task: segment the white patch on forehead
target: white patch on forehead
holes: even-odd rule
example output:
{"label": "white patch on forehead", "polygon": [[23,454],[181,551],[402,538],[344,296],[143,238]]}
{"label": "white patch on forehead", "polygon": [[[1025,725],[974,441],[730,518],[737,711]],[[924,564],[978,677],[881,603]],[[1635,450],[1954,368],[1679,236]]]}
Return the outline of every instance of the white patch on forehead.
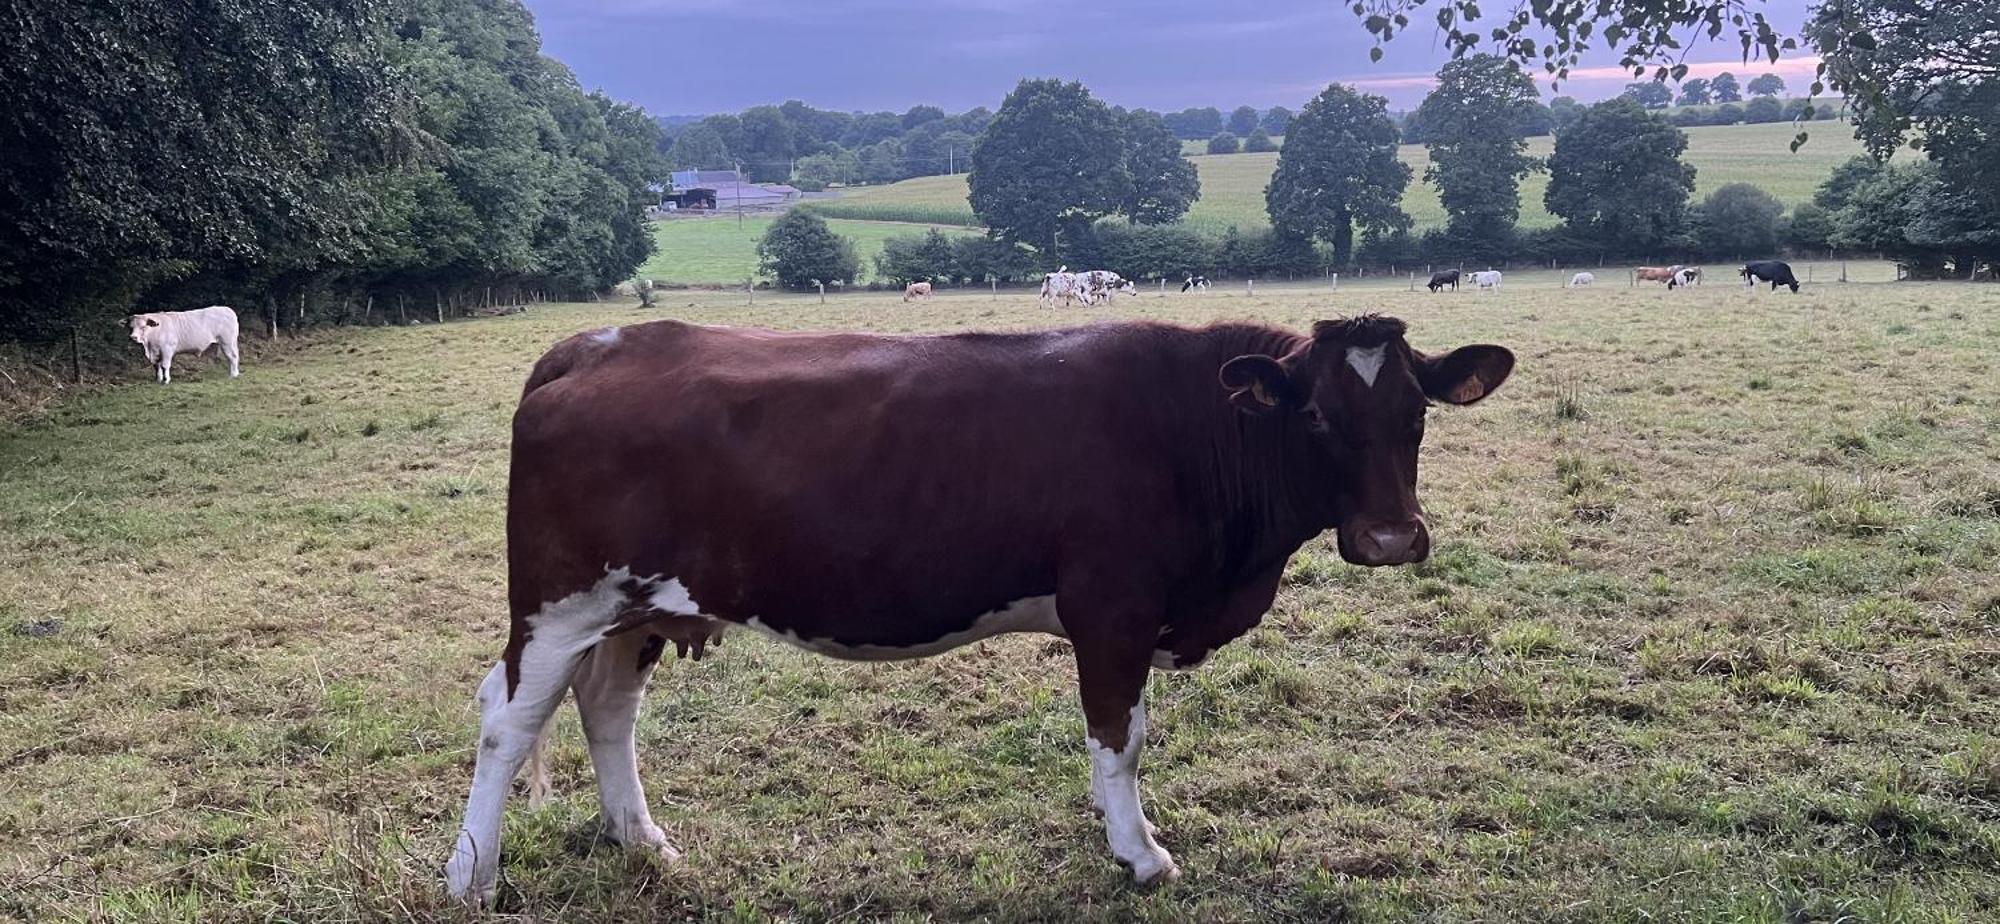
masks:
{"label": "white patch on forehead", "polygon": [[903,660],[930,656],[996,635],[1019,632],[1037,632],[1066,637],[1057,616],[1054,595],[1024,598],[977,617],[969,627],[943,635],[934,641],[907,646],[891,646],[868,644],[845,644],[830,638],[806,639],[792,629],[778,630],[756,617],[746,620],[745,624],[780,640],[812,652],[844,660],[869,661]]}
{"label": "white patch on forehead", "polygon": [[1346,361],[1369,387],[1373,387],[1386,358],[1386,344],[1379,344],[1371,348],[1349,347],[1346,352]]}

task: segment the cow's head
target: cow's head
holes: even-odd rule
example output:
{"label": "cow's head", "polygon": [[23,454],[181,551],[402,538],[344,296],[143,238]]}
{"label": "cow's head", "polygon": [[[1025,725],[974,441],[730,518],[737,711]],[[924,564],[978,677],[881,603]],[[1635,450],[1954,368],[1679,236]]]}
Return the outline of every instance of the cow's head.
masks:
{"label": "cow's head", "polygon": [[157,316],[151,314],[131,315],[128,319],[131,339],[135,342],[143,343],[149,338],[151,331],[160,325]]}
{"label": "cow's head", "polygon": [[1513,353],[1499,346],[1473,345],[1434,355],[1417,352],[1404,341],[1405,325],[1399,320],[1373,315],[1315,324],[1310,341],[1285,356],[1245,355],[1224,363],[1219,375],[1233,405],[1247,414],[1279,417],[1287,426],[1298,427],[1324,459],[1327,476],[1338,486],[1335,512],[1339,551],[1348,562],[1370,566],[1404,564],[1423,560],[1429,552],[1429,535],[1416,494],[1417,465],[1426,411],[1434,401],[1464,406],[1481,400],[1505,382],[1514,367]]}

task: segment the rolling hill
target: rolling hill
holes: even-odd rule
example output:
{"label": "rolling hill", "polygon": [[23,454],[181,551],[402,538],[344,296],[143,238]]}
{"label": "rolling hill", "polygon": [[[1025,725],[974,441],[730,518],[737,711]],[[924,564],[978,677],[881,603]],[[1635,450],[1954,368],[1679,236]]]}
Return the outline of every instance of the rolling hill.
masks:
{"label": "rolling hill", "polygon": [[[1788,148],[1796,130],[1791,123],[1685,128],[1690,143],[1685,159],[1697,168],[1696,198],[1734,181],[1759,185],[1789,205],[1807,200],[1833,167],[1863,150],[1839,123],[1813,123],[1811,141],[1795,154]],[[1218,231],[1232,224],[1248,229],[1267,225],[1262,194],[1278,157],[1277,153],[1191,156],[1200,173],[1203,194],[1184,220],[1193,227]],[[884,186],[855,188],[838,200],[816,205],[825,215],[859,219],[890,218],[972,226],[979,224],[965,201],[964,175],[918,178]],[[1416,174],[1403,199],[1419,230],[1442,225],[1445,216],[1435,189],[1421,180],[1428,152],[1422,145],[1404,145],[1400,154]],[[1541,205],[1548,176],[1542,172],[1529,177],[1522,186],[1522,226],[1550,227],[1557,222]],[[1529,154],[1544,157],[1552,151],[1552,138],[1530,139]]]}

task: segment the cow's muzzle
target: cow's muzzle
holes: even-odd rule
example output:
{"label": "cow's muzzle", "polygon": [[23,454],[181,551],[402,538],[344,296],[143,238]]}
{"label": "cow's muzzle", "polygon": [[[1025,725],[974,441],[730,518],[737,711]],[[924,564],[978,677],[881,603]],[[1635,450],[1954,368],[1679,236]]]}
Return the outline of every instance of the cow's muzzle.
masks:
{"label": "cow's muzzle", "polygon": [[1389,522],[1358,523],[1338,531],[1338,546],[1342,557],[1350,563],[1366,566],[1386,566],[1416,563],[1427,559],[1430,544],[1426,525],[1420,517],[1403,521]]}

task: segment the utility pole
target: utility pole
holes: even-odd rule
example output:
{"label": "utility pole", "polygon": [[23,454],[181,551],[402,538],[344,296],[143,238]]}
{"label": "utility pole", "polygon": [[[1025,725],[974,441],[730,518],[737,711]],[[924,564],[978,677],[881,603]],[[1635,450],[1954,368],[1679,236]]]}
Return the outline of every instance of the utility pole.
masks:
{"label": "utility pole", "polygon": [[955,175],[955,145],[948,145],[948,175]]}

